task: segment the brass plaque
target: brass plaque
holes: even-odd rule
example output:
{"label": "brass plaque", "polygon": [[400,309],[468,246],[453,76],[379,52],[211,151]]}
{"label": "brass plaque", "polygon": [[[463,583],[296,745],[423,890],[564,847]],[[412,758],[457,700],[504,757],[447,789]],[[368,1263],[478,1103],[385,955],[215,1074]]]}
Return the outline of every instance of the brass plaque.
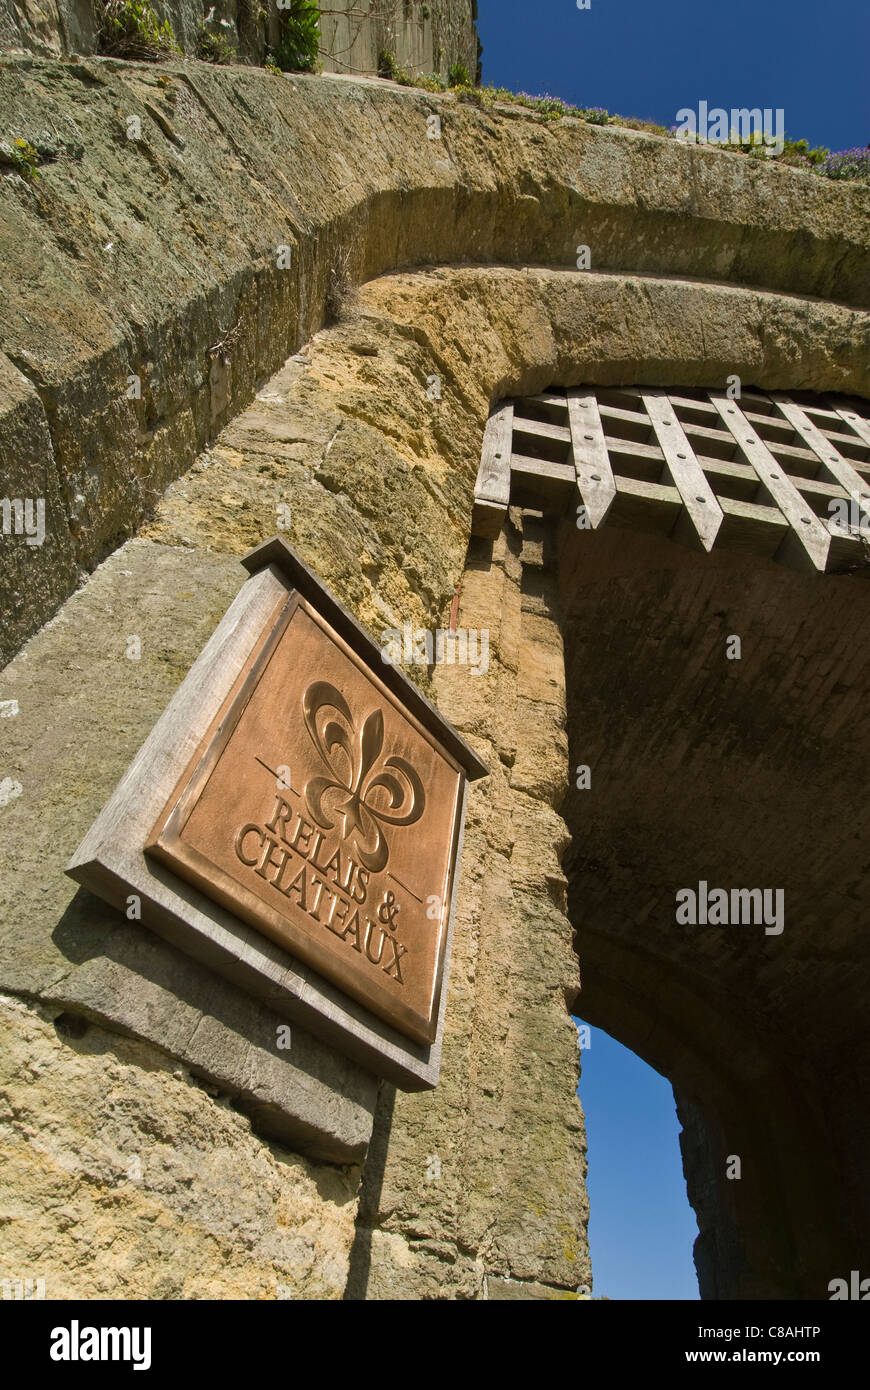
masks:
{"label": "brass plaque", "polygon": [[146,850],[240,918],[296,955],[411,1039],[428,1045],[436,1035],[445,945],[460,829],[463,769],[367,664],[296,590],[277,609],[153,829]]}

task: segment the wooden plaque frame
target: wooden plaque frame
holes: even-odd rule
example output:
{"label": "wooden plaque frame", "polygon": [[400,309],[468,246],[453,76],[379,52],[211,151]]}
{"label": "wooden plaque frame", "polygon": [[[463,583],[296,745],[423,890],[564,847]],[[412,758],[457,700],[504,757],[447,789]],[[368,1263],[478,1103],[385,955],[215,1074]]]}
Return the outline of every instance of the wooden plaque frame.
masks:
{"label": "wooden plaque frame", "polygon": [[[271,1006],[281,1018],[291,1019],[403,1089],[428,1089],[437,1084],[468,781],[484,776],[489,769],[399,669],[382,661],[380,648],[282,538],[276,537],[255,548],[241,561],[251,574],[67,867],[69,875],[122,910],[138,896],[142,921],[184,951],[207,964]],[[203,787],[221,741],[224,746],[269,648],[297,610],[310,614],[336,637],[349,661],[354,662],[457,773],[456,810],[451,832],[445,911],[438,927],[437,966],[429,1007],[391,1016],[381,999],[355,996],[322,969],[318,954],[274,930],[268,935],[252,904],[246,913],[237,893],[216,891],[214,880],[172,862],[172,817],[176,814],[175,839],[183,816],[178,806],[195,804],[195,786]]]}

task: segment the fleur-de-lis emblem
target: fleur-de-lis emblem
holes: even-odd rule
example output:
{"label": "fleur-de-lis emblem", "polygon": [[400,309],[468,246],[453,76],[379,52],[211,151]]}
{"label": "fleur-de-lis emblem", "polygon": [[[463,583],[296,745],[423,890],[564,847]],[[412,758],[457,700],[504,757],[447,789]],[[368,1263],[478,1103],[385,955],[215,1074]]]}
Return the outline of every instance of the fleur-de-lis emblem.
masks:
{"label": "fleur-de-lis emblem", "polygon": [[328,682],[314,682],[303,694],[303,711],[306,728],[322,760],[331,771],[333,777],[313,777],[305,786],[305,798],[312,820],[322,829],[333,830],[338,819],[343,820],[342,839],[351,839],[359,862],[374,873],[381,872],[388,862],[389,850],[381,825],[406,826],[419,820],[425,808],[425,795],[421,779],[408,761],[396,754],[385,758],[378,769],[384,736],[383,712],[378,708],[367,716],[358,732],[350,708],[341,693]]}

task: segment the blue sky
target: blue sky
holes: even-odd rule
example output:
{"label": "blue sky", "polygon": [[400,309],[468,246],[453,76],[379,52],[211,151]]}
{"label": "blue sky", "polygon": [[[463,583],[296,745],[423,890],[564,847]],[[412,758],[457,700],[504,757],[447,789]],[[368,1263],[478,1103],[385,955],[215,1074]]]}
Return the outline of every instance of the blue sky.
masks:
{"label": "blue sky", "polygon": [[586,1115],[589,1172],[590,1236],[594,1295],[618,1299],[699,1299],[691,1252],[698,1228],[686,1196],[678,1139],[679,1129],[671,1086],[664,1078],[600,1029],[592,1028],[590,1038],[591,1046],[581,1052],[582,1073],[578,1092]]}
{"label": "blue sky", "polygon": [[870,3],[866,0],[827,0],[824,5],[804,0],[732,0],[718,5],[708,0],[591,0],[591,9],[579,11],[574,0],[479,0],[479,30],[483,47],[483,82],[536,94],[547,92],[581,106],[593,106],[671,126],[680,107],[697,108],[700,99],[712,106],[783,109],[786,134],[837,150],[870,143],[870,82],[867,75],[870,50]]}

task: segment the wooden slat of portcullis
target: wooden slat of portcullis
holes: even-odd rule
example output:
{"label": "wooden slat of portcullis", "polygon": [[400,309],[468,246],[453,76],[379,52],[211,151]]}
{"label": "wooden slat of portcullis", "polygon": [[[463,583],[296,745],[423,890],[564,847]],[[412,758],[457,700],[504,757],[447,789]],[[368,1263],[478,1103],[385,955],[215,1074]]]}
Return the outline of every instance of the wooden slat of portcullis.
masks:
{"label": "wooden slat of portcullis", "polygon": [[804,411],[785,394],[778,392],[772,394],[772,398],[784,416],[830,472],[849,494],[858,499],[866,496],[870,505],[870,487],[866,478],[862,477],[851,464],[825,436]]}
{"label": "wooden slat of portcullis", "polygon": [[838,407],[836,411],[837,415],[851,427],[865,445],[870,446],[870,420],[866,419],[853,410],[843,409]]}
{"label": "wooden slat of portcullis", "polygon": [[826,528],[810,508],[773,454],[746,417],[736,402],[723,392],[711,391],[709,397],[740,449],[783,514],[813,567],[819,571],[825,571],[830,545],[830,536]]}
{"label": "wooden slat of portcullis", "polygon": [[498,535],[507,513],[510,495],[510,467],[513,425],[513,402],[505,402],[491,414],[485,429],[480,466],[476,483],[472,519],[472,533],[492,540]]}
{"label": "wooden slat of portcullis", "polygon": [[593,392],[570,387],[567,396],[573,457],[580,498],[592,528],[597,528],[605,521],[616,497],[617,491],[597,400]]}
{"label": "wooden slat of portcullis", "polygon": [[683,510],[674,529],[673,538],[685,544],[699,543],[707,553],[712,549],[723,521],[723,513],[713,490],[685,434],[669,399],[663,391],[643,392],[642,399],[652,424],[672,479],[682,498]]}

